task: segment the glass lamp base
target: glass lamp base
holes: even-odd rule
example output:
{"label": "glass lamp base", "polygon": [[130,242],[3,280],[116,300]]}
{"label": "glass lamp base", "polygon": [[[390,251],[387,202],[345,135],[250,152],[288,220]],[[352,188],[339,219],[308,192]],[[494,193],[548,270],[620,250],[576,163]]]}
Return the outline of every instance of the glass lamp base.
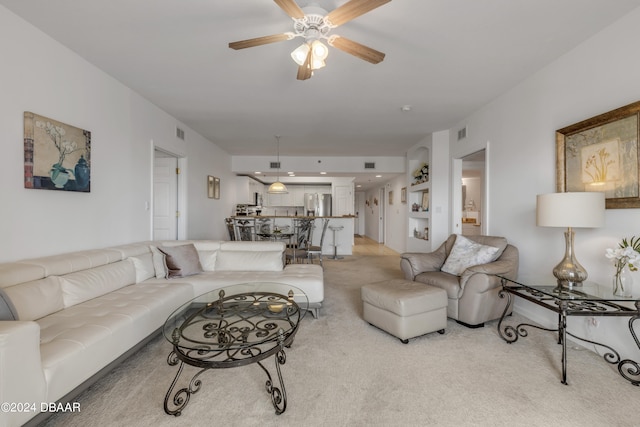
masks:
{"label": "glass lamp base", "polygon": [[553,273],[558,281],[558,286],[566,288],[578,287],[582,286],[582,282],[588,277],[586,270],[580,264],[575,257],[573,249],[574,233],[570,227],[564,234],[565,236],[565,242],[566,248],[563,260],[553,269]]}

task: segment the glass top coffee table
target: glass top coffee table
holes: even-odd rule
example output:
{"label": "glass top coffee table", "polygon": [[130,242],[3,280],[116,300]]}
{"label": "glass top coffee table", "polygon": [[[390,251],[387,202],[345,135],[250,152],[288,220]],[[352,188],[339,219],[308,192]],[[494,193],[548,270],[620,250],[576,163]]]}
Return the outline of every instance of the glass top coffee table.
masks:
{"label": "glass top coffee table", "polygon": [[[266,282],[232,285],[204,294],[181,306],[168,317],[163,328],[163,336],[174,346],[166,362],[172,366],[180,364],[178,371],[165,397],[164,407],[166,414],[179,416],[188,403],[191,395],[196,393],[202,385],[201,374],[210,369],[237,367],[257,363],[267,375],[266,389],[270,396],[277,415],[286,411],[287,398],[280,367],[286,363],[285,347],[290,347],[308,307],[308,299],[303,291],[290,285]],[[185,364],[200,368],[185,387],[175,390]],[[271,374],[261,361],[274,355],[278,384],[274,383]]]}
{"label": "glass top coffee table", "polygon": [[[503,286],[498,295],[502,298],[507,297],[507,304],[498,324],[498,331],[503,340],[511,344],[520,338],[528,335],[527,328],[534,328],[558,333],[558,344],[562,345],[562,383],[567,385],[567,358],[566,339],[567,335],[581,341],[605,348],[604,360],[611,364],[617,364],[620,375],[634,385],[640,385],[640,364],[634,360],[623,359],[617,351],[611,346],[591,340],[585,339],[567,331],[567,316],[579,316],[598,317],[602,316],[615,317],[629,317],[629,333],[640,350],[640,341],[634,327],[634,323],[640,319],[640,299],[617,296],[612,293],[611,286],[601,286],[593,282],[586,282],[581,286],[568,288],[558,286],[554,278],[526,278],[512,279],[499,276]],[[523,323],[516,326],[502,325],[512,303],[512,295],[519,297],[545,308],[558,314],[558,325],[556,329],[545,328],[538,325]]]}

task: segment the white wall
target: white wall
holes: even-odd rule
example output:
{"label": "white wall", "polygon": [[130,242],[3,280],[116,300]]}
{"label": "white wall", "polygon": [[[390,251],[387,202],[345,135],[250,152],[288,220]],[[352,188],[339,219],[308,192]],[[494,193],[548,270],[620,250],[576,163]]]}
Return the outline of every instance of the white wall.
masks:
{"label": "white wall", "polygon": [[[490,190],[487,206],[491,216],[489,234],[505,236],[520,249],[520,270],[522,276],[537,275],[541,272],[550,272],[563,256],[564,250],[563,230],[551,228],[539,228],[535,226],[535,194],[556,192],[555,130],[630,103],[640,100],[640,56],[635,54],[640,36],[640,8],[636,10],[548,66],[493,102],[459,123],[453,129],[468,125],[468,138],[459,143],[451,139],[451,155],[458,158],[483,148],[489,142],[492,148],[489,152],[487,176]],[[589,273],[589,279],[609,285],[614,268],[604,256],[606,248],[613,247],[624,237],[640,234],[640,209],[611,209],[606,211],[606,226],[599,229],[576,229],[576,256]],[[583,336],[599,338],[609,342],[618,335],[625,352],[638,353],[631,340],[625,319],[601,319],[599,328],[591,326],[589,317],[572,321],[572,328]],[[517,308],[538,321],[553,325],[558,319],[528,304],[518,301]],[[640,274],[635,274],[635,292],[640,298]]]}
{"label": "white wall", "polygon": [[[399,253],[404,252],[406,247],[406,240],[408,235],[407,222],[408,207],[407,203],[401,203],[400,199],[401,195],[401,188],[407,187],[405,175],[402,175],[384,184],[386,193],[385,216],[385,245]],[[390,204],[389,192],[393,192],[392,204]]]}
{"label": "white wall", "polygon": [[[231,183],[230,158],[226,153],[106,74],[4,8],[0,5],[0,51],[3,57],[0,72],[0,144],[3,154],[3,166],[0,170],[0,240],[0,262],[150,239],[151,211],[145,209],[145,202],[151,202],[152,143],[176,154],[186,156],[187,204],[187,238],[224,238],[223,218],[230,213],[234,195],[224,189],[225,182]],[[25,189],[23,182],[23,111],[30,111],[92,132],[91,193]],[[222,200],[207,199],[205,186],[208,173],[223,178]],[[187,143],[174,138],[176,124],[187,131]]]}

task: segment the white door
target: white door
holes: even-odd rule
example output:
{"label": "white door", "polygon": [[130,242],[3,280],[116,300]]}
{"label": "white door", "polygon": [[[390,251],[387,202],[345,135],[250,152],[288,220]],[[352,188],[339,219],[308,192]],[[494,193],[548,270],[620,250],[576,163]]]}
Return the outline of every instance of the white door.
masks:
{"label": "white door", "polygon": [[334,207],[332,216],[352,215],[354,211],[353,185],[348,186],[336,186],[334,191],[335,197]]}
{"label": "white door", "polygon": [[177,240],[178,236],[178,218],[179,214],[178,209],[178,158],[156,151],[155,152],[154,160],[153,207],[153,240]]}

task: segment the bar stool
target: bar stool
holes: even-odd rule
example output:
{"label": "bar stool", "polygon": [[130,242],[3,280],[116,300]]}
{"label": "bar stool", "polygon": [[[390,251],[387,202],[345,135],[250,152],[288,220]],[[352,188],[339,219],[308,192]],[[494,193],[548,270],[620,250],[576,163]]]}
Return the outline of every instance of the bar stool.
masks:
{"label": "bar stool", "polygon": [[334,254],[330,259],[338,260],[339,259],[343,259],[343,257],[337,255],[337,248],[338,246],[336,238],[336,232],[342,231],[345,227],[341,225],[331,225],[330,224],[329,229],[331,229],[333,233],[333,238]]}

